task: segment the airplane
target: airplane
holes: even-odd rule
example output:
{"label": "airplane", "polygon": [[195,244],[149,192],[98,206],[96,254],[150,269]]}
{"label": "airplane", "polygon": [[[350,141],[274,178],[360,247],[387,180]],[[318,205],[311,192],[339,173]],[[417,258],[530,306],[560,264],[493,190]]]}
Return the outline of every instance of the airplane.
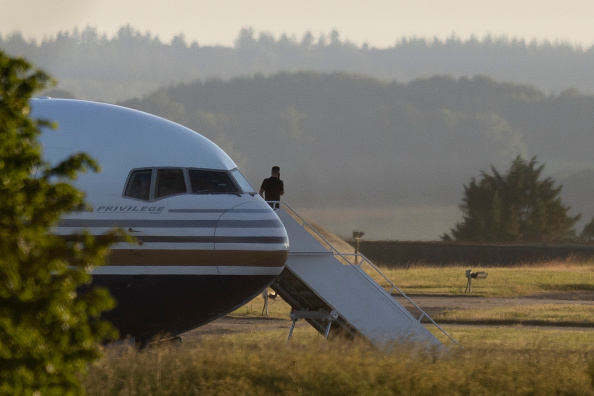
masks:
{"label": "airplane", "polygon": [[116,105],[69,99],[37,98],[31,100],[32,118],[57,122],[57,130],[43,129],[39,139],[45,160],[54,165],[75,153],[84,152],[96,160],[103,170],[99,173],[81,173],[73,185],[86,193],[86,201],[91,210],[64,214],[53,232],[64,237],[85,230],[97,237],[115,227],[120,227],[136,238],[136,243],[123,242],[113,245],[104,266],[94,268],[91,273],[92,285],[107,288],[116,301],[116,308],[101,315],[118,329],[121,337],[132,337],[138,342],[147,342],[159,335],[178,335],[205,324],[238,308],[265,290],[281,273],[288,255],[289,242],[286,230],[275,212],[249,184],[230,157],[218,146],[198,133],[178,124],[150,114]]}

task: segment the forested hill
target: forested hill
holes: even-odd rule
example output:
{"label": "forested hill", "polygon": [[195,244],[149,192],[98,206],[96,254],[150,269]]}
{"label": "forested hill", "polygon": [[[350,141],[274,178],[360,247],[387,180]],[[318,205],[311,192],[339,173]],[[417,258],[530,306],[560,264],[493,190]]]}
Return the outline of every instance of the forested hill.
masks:
{"label": "forested hill", "polygon": [[317,219],[319,224],[348,235],[353,228],[363,228],[369,238],[436,239],[455,225],[461,215],[457,207],[463,195],[463,185],[493,164],[503,172],[516,155],[534,156],[546,164],[545,172],[563,184],[562,199],[584,217],[577,230],[594,215],[594,161],[591,153],[594,130],[594,48],[583,49],[560,44],[536,43],[488,37],[477,40],[428,41],[421,39],[401,39],[389,48],[358,47],[341,39],[337,31],[322,37],[276,38],[247,29],[240,32],[233,47],[207,47],[187,42],[181,34],[168,43],[127,26],[111,39],[91,28],[58,35],[39,43],[27,40],[17,33],[0,38],[0,49],[13,56],[22,56],[48,72],[59,82],[58,89],[69,91],[50,95],[121,103],[170,118],[206,135],[227,150],[257,188],[274,164],[280,165],[287,187],[287,200]]}
{"label": "forested hill", "polygon": [[340,39],[338,31],[318,37],[307,34],[300,38],[283,36],[279,38],[245,29],[240,32],[233,47],[207,47],[195,42],[187,43],[182,34],[166,44],[148,33],[143,34],[126,25],[112,38],[99,34],[96,29],[88,28],[83,31],[64,32],[39,43],[27,40],[17,33],[0,38],[0,48],[13,56],[23,56],[37,66],[47,71],[59,81],[59,88],[70,92],[77,98],[112,102],[146,94],[158,88],[176,83],[215,77],[225,79],[238,76],[269,75],[282,71],[315,71],[323,73],[340,71],[371,76],[381,80],[405,83],[420,77],[439,75],[461,76],[488,75],[496,80],[533,85],[547,94],[573,88],[586,93],[594,93],[594,47],[582,49],[561,44],[527,42],[513,39],[488,37],[463,41],[454,37],[445,41],[418,39],[394,38],[394,46],[380,49],[365,45],[360,47]]}
{"label": "forested hill", "polygon": [[273,165],[279,165],[286,184],[287,200],[300,208],[324,209],[323,213],[309,212],[320,216],[321,224],[339,232],[349,232],[350,227],[368,227],[368,233],[379,238],[410,239],[436,239],[451,228],[459,215],[455,208],[463,198],[463,185],[492,165],[504,172],[515,156],[536,157],[545,165],[545,173],[566,184],[560,196],[588,221],[594,216],[593,192],[594,180],[594,159],[592,152],[594,129],[594,96],[567,91],[562,94],[549,95],[528,86],[497,82],[487,77],[462,78],[434,77],[403,84],[343,73],[323,74],[302,72],[188,83],[160,90],[141,99],[129,100],[122,104],[169,118],[200,132],[217,143],[230,154],[256,188]]}

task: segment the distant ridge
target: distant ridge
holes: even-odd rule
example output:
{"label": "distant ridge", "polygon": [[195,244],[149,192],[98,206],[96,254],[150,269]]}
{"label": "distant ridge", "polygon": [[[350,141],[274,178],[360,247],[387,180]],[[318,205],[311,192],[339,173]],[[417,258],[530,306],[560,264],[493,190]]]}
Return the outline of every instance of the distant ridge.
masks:
{"label": "distant ridge", "polygon": [[488,36],[481,39],[462,40],[454,37],[446,40],[434,40],[394,37],[394,45],[388,48],[375,48],[367,45],[359,46],[340,39],[340,33],[335,31],[318,37],[306,33],[300,40],[284,35],[276,38],[264,32],[258,33],[251,29],[239,31],[234,47],[216,47],[200,46],[198,42],[188,43],[183,36],[174,37],[170,42],[163,42],[150,33],[142,33],[130,26],[122,26],[116,35],[110,38],[91,27],[70,32],[62,32],[39,43],[26,40],[19,32],[0,38],[0,48],[12,55],[23,56],[59,80],[59,88],[73,93],[77,98],[112,102],[145,95],[159,88],[177,83],[216,78],[227,79],[240,76],[271,75],[283,71],[293,72],[306,70],[320,73],[343,72],[370,76],[385,81],[407,82],[436,75],[449,75],[457,78],[465,76],[487,75],[496,80],[531,85],[547,93],[558,93],[572,88],[583,93],[594,93],[594,50],[565,44],[529,42],[513,38]]}
{"label": "distant ridge", "polygon": [[91,28],[62,33],[38,43],[25,40],[19,33],[0,38],[0,48],[12,55],[22,55],[58,79],[57,96],[121,103],[169,118],[202,133],[228,151],[251,182],[257,185],[268,171],[271,162],[283,164],[289,198],[297,207],[327,210],[325,217],[314,221],[346,236],[354,228],[365,229],[371,239],[434,240],[455,225],[464,184],[493,165],[503,170],[516,155],[535,156],[546,165],[545,172],[564,185],[561,197],[575,214],[583,214],[577,233],[594,215],[589,174],[594,168],[591,150],[594,113],[594,48],[582,48],[559,44],[527,42],[503,37],[488,37],[463,41],[454,38],[443,41],[395,38],[393,47],[380,49],[354,45],[341,39],[337,31],[323,37],[277,38],[248,29],[240,31],[234,47],[204,47],[177,37],[167,44],[148,33],[142,33],[126,25],[111,39]]}
{"label": "distant ridge", "polygon": [[364,229],[370,239],[419,240],[436,240],[453,227],[461,214],[457,208],[463,196],[463,185],[493,166],[503,172],[518,154],[527,158],[535,156],[545,167],[543,176],[552,176],[558,184],[566,184],[560,195],[564,203],[572,208],[572,214],[583,214],[576,230],[578,234],[594,215],[594,207],[585,192],[590,188],[591,179],[581,177],[594,169],[591,147],[594,118],[594,96],[568,92],[557,95],[547,95],[529,86],[498,82],[485,76],[455,79],[447,76],[434,77],[403,84],[343,73],[321,74],[310,72],[276,74],[271,76],[239,77],[228,81],[216,80],[179,84],[122,104],[176,121],[201,133],[221,146],[236,162],[250,181],[257,187],[273,162],[282,165],[287,197],[295,208],[315,209],[320,217],[312,217],[312,221],[340,234],[350,235],[353,228]]}

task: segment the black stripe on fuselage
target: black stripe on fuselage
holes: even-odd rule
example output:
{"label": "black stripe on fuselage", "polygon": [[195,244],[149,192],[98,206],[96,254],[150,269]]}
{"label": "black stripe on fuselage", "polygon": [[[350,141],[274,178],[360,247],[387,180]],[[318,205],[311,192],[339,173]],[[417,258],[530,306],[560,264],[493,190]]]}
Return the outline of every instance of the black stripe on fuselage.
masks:
{"label": "black stripe on fuselage", "polygon": [[266,244],[282,244],[288,242],[287,238],[283,237],[265,236],[243,236],[239,237],[225,236],[224,237],[220,236],[140,236],[138,238],[145,242],[186,243],[243,243]]}
{"label": "black stripe on fuselage", "polygon": [[[219,214],[228,213],[239,214],[237,213],[246,214],[269,214],[271,209],[168,209],[168,213],[189,213],[212,214]],[[158,207],[143,207],[139,210],[137,206],[105,206],[96,212],[106,213],[129,214],[147,213],[156,212],[162,212],[155,210],[141,210],[145,208],[153,209]],[[161,210],[161,207],[157,208]]]}
{"label": "black stripe on fuselage", "polygon": [[240,237],[224,236],[179,236],[143,236],[139,238],[144,242],[155,242],[178,243],[243,243],[266,244],[283,244],[288,242],[287,238],[283,237],[263,236],[244,236]]}
{"label": "black stripe on fuselage", "polygon": [[139,220],[129,219],[107,220],[85,219],[64,219],[59,222],[58,227],[71,228],[113,227],[135,227],[158,228],[215,228],[219,229],[228,228],[283,228],[282,222],[277,219],[253,220]]}
{"label": "black stripe on fuselage", "polygon": [[[140,240],[144,243],[226,243],[249,244],[288,244],[288,238],[284,237],[268,236],[139,236],[136,238]],[[80,236],[76,235],[59,235],[67,241],[76,241],[80,240]],[[100,235],[95,237],[101,237]]]}
{"label": "black stripe on fuselage", "polygon": [[258,213],[266,213],[266,214],[270,213],[270,209],[230,209],[232,210],[226,209],[171,209],[167,211],[170,213],[221,213],[219,214],[226,213],[251,213],[249,214]]}

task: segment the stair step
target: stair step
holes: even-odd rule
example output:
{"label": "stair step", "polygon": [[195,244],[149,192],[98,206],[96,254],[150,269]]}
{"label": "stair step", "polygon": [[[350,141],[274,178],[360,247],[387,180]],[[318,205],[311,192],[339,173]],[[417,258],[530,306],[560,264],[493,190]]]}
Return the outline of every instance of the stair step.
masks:
{"label": "stair step", "polygon": [[[340,335],[365,337],[375,345],[384,346],[398,340],[415,341],[439,348],[443,345],[429,330],[358,266],[350,265],[345,258],[331,253],[332,247],[319,236],[315,237],[310,234],[311,226],[304,227],[304,220],[294,212],[288,213],[291,209],[284,205],[276,212],[284,225],[289,237],[290,249],[285,268],[279,277],[271,286],[293,309],[293,321],[305,319],[319,332],[328,337],[332,337]],[[293,322],[289,338],[295,326]]]}

